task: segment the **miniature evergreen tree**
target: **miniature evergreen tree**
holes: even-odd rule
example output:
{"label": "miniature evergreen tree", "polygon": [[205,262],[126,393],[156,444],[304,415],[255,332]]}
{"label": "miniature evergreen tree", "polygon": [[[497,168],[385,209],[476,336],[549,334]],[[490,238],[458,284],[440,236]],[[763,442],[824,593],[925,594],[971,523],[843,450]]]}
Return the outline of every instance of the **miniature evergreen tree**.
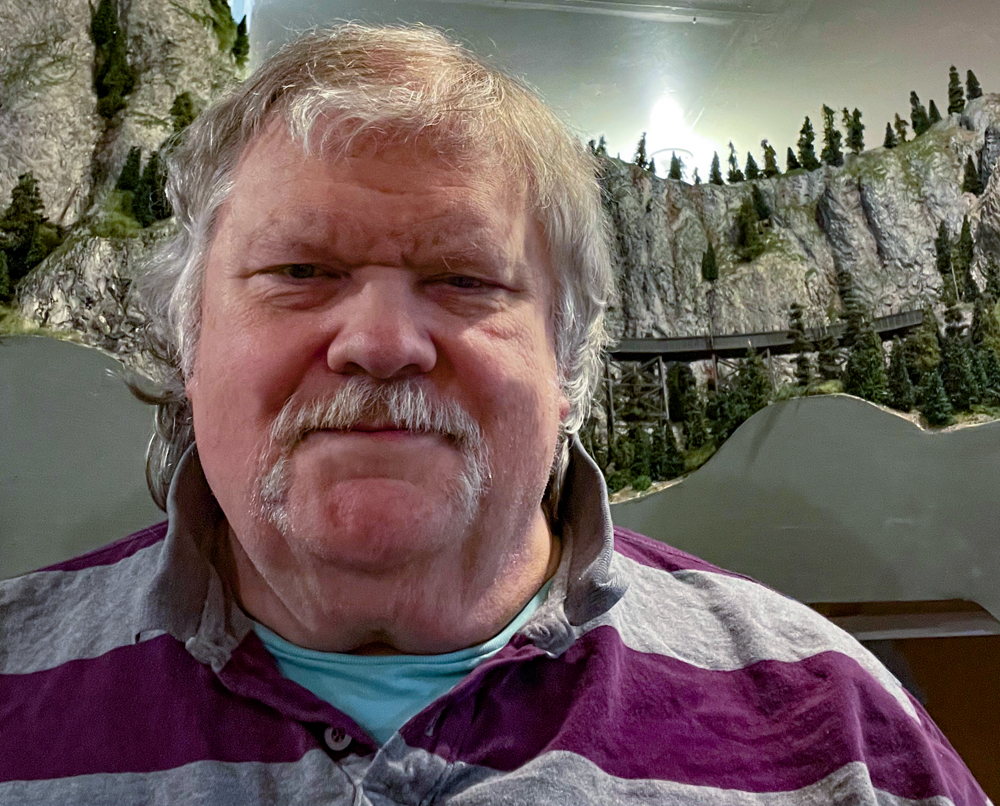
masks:
{"label": "miniature evergreen tree", "polygon": [[94,77],[94,90],[98,100],[97,111],[103,117],[110,118],[126,106],[125,97],[135,88],[136,74],[127,62],[127,47],[125,37],[119,22],[117,9],[113,0],[101,0],[94,12],[91,22],[91,35],[95,44]]}
{"label": "miniature evergreen tree", "polygon": [[250,44],[248,36],[246,16],[244,15],[237,28],[236,39],[231,52],[238,67],[243,67],[246,63],[250,48]]}
{"label": "miniature evergreen tree", "polygon": [[814,345],[806,338],[804,322],[804,308],[796,302],[791,304],[789,312],[789,336],[792,341],[791,349],[796,354],[794,359],[796,383],[803,388],[807,387],[813,381],[813,369],[809,354],[815,350]]}
{"label": "miniature evergreen tree", "polygon": [[696,186],[702,184],[702,181],[700,177],[699,172],[696,167],[693,172],[693,184]]}
{"label": "miniature evergreen tree", "polygon": [[970,154],[965,162],[962,188],[962,192],[974,193],[977,197],[982,194],[984,187],[979,173]]}
{"label": "miniature evergreen tree", "polygon": [[865,322],[862,326],[861,330],[848,352],[848,357],[843,377],[844,391],[875,403],[884,403],[887,391],[887,379],[883,352],[879,338],[869,323]]}
{"label": "miniature evergreen tree", "polygon": [[841,375],[838,341],[829,329],[825,329],[816,345],[818,352],[818,372],[823,381],[830,381],[839,379]]}
{"label": "miniature evergreen tree", "polygon": [[847,133],[846,140],[846,145],[853,155],[859,155],[864,149],[864,133],[865,125],[861,119],[861,114],[860,110],[856,108],[850,114],[845,107],[842,111],[844,127]]}
{"label": "miniature evergreen tree", "polygon": [[845,269],[841,269],[836,272],[837,287],[842,307],[840,316],[845,324],[841,342],[849,349],[853,348],[856,342],[862,333],[866,317],[865,311],[855,285],[853,277],[850,272]]}
{"label": "miniature evergreen tree", "polygon": [[743,201],[737,213],[736,219],[737,231],[737,252],[741,260],[750,261],[760,256],[763,252],[766,246],[760,234],[759,226],[760,220],[756,209],[754,205],[752,197],[747,197]]}
{"label": "miniature evergreen tree", "polygon": [[651,157],[649,161],[647,171],[652,174],[656,176],[656,169],[655,158]]}
{"label": "miniature evergreen tree", "polygon": [[798,144],[798,161],[804,170],[811,171],[820,167],[821,164],[816,157],[814,145],[815,135],[811,122],[808,116],[807,116],[801,129]]}
{"label": "miniature evergreen tree", "polygon": [[971,302],[978,298],[979,290],[972,275],[972,266],[974,254],[974,244],[968,215],[964,215],[961,232],[955,250],[952,269],[954,278],[958,284],[961,299]]}
{"label": "miniature evergreen tree", "polygon": [[758,185],[754,184],[751,191],[751,200],[759,221],[766,222],[770,220],[773,211],[765,199]]}
{"label": "miniature evergreen tree", "polygon": [[963,87],[956,67],[952,65],[949,71],[948,97],[949,101],[948,110],[949,115],[954,114],[959,114],[964,110],[965,102]]}
{"label": "miniature evergreen tree", "polygon": [[176,95],[169,112],[173,122],[173,129],[175,133],[182,131],[185,128],[196,118],[197,112],[191,94],[186,91]]}
{"label": "miniature evergreen tree", "polygon": [[897,337],[893,343],[887,379],[887,403],[891,407],[904,412],[910,411],[916,403],[915,390],[907,369],[902,342]]}
{"label": "miniature evergreen tree", "polygon": [[896,132],[897,146],[907,142],[907,135],[908,125],[907,121],[896,114],[894,127]]}
{"label": "miniature evergreen tree", "polygon": [[942,347],[942,357],[939,369],[944,388],[953,409],[957,411],[967,411],[979,397],[979,388],[972,370],[970,348],[959,333],[945,337]]}
{"label": "miniature evergreen tree", "polygon": [[118,24],[116,8],[113,0],[100,0],[91,20],[91,38],[97,47],[103,47],[109,45],[114,36]]}
{"label": "miniature evergreen tree", "polygon": [[842,133],[837,129],[834,117],[836,112],[825,104],[822,109],[824,121],[824,146],[820,156],[824,164],[836,167],[842,166],[844,162],[842,147]]}
{"label": "miniature evergreen tree", "polygon": [[952,265],[952,257],[950,237],[946,222],[942,221],[939,226],[938,234],[935,242],[936,266],[942,277],[942,289],[941,298],[947,305],[958,301],[958,288]]}
{"label": "miniature evergreen tree", "polygon": [[6,258],[9,286],[14,287],[34,266],[29,257],[33,246],[38,238],[39,230],[46,219],[43,213],[44,206],[34,175],[30,171],[19,176],[17,185],[12,189],[11,202],[0,218],[0,233]]}
{"label": "miniature evergreen tree", "polygon": [[650,472],[651,478],[658,481],[666,481],[680,476],[685,470],[683,457],[678,447],[672,427],[667,423],[654,425],[652,438]]}
{"label": "miniature evergreen tree", "polygon": [[714,152],[710,170],[710,176],[709,183],[722,186],[724,183],[721,173],[720,162],[717,152]]}
{"label": "miniature evergreen tree", "polygon": [[891,149],[896,147],[897,143],[896,135],[890,123],[886,123],[886,130],[883,144],[886,149]]}
{"label": "miniature evergreen tree", "polygon": [[702,279],[710,283],[715,283],[718,279],[719,274],[717,260],[715,250],[710,240],[707,248],[703,255],[701,266]]}
{"label": "miniature evergreen tree", "polygon": [[995,312],[996,300],[990,292],[986,291],[975,300],[970,335],[971,344],[977,348],[984,348],[991,351],[1000,357],[1000,323]]}
{"label": "miniature evergreen tree", "polygon": [[939,324],[931,307],[927,305],[923,312],[923,322],[909,333],[903,343],[903,349],[906,365],[911,375],[911,380],[919,381],[929,371],[937,368],[941,361]]}
{"label": "miniature evergreen tree", "polygon": [[939,373],[935,368],[924,374],[917,396],[918,398],[920,411],[931,425],[940,426],[952,423],[952,408]]}
{"label": "miniature evergreen tree", "polygon": [[683,177],[683,161],[674,153],[672,153],[669,171],[667,178],[680,181]]}
{"label": "miniature evergreen tree", "polygon": [[156,221],[168,218],[173,214],[164,190],[166,177],[160,165],[158,151],[154,151],[148,161],[140,179],[133,203],[134,216],[141,226],[147,227]]}
{"label": "miniature evergreen tree", "polygon": [[769,143],[765,138],[761,143],[764,155],[764,167],[762,173],[765,178],[771,178],[780,174],[780,170],[777,165],[775,149]]}
{"label": "miniature evergreen tree", "polygon": [[728,169],[727,181],[731,184],[744,181],[744,175],[740,169],[734,144],[730,141],[729,146],[730,152],[728,160],[729,170]]}
{"label": "miniature evergreen tree", "polygon": [[651,436],[646,429],[645,423],[635,422],[629,425],[629,440],[634,449],[632,463],[630,467],[630,474],[633,480],[643,476],[649,477],[651,473],[651,465],[653,449]]}
{"label": "miniature evergreen tree", "polygon": [[978,80],[972,70],[968,70],[966,80],[967,97],[970,101],[980,97],[982,97],[982,91]]}
{"label": "miniature evergreen tree", "polygon": [[934,100],[933,99],[929,102],[928,111],[928,115],[929,123],[932,125],[942,120],[942,116],[938,109]]}
{"label": "miniature evergreen tree", "polygon": [[758,166],[751,153],[748,151],[745,167],[745,177],[747,181],[757,180],[760,176],[760,171]]}
{"label": "miniature evergreen tree", "polygon": [[788,147],[786,154],[786,172],[795,170],[801,168],[801,165],[791,147]]}
{"label": "miniature evergreen tree", "polygon": [[930,125],[929,118],[926,110],[915,91],[911,91],[910,95],[911,113],[911,123],[915,137],[921,135],[929,129]]}
{"label": "miniature evergreen tree", "polygon": [[633,162],[639,169],[646,170],[648,166],[647,160],[646,141],[646,132],[643,131],[637,145],[635,154],[633,158]]}
{"label": "miniature evergreen tree", "polygon": [[595,155],[607,157],[606,139],[604,135],[601,135],[598,140],[595,150]]}
{"label": "miniature evergreen tree", "polygon": [[139,146],[134,146],[129,150],[123,167],[116,182],[115,190],[132,192],[138,188],[141,175],[141,150]]}

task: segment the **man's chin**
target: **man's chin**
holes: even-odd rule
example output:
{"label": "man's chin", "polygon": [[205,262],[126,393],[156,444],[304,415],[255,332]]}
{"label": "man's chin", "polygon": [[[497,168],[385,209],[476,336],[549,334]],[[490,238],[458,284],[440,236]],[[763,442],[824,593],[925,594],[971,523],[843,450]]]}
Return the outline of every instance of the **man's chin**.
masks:
{"label": "man's chin", "polygon": [[474,505],[442,490],[432,495],[426,488],[399,479],[369,478],[338,482],[335,487],[312,499],[298,500],[293,494],[286,509],[282,530],[286,539],[313,554],[329,561],[369,566],[374,570],[390,565],[413,562],[422,556],[430,556],[460,541],[471,525]]}

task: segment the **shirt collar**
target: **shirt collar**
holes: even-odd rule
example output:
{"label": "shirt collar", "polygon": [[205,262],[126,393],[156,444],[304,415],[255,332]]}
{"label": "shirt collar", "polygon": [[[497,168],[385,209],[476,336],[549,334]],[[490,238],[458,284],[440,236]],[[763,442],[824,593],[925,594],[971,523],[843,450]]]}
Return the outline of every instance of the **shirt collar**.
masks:
{"label": "shirt collar", "polygon": [[[231,653],[252,628],[252,623],[228,593],[213,563],[224,528],[225,518],[204,476],[194,444],[183,454],[171,483],[167,501],[168,526],[157,568],[146,591],[137,640],[144,631],[167,632],[183,642],[192,655],[219,671]],[[570,459],[560,501],[558,529],[562,539],[562,554],[549,598],[521,632],[548,654],[560,655],[573,642],[577,627],[607,612],[625,593],[626,580],[613,571],[614,534],[604,476],[574,434],[570,444]]]}

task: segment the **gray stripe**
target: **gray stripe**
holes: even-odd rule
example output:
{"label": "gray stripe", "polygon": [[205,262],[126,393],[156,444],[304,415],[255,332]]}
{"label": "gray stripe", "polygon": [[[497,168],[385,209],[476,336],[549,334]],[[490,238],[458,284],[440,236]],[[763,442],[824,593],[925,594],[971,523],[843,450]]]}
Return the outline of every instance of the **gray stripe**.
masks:
{"label": "gray stripe", "polygon": [[[363,804],[367,806],[398,806],[433,802],[442,806],[605,806],[609,804],[661,806],[955,806],[951,800],[940,796],[918,801],[901,798],[873,788],[864,763],[851,762],[818,782],[796,790],[761,793],[646,779],[625,779],[610,775],[588,760],[569,751],[550,751],[509,774],[457,762],[438,780],[445,766],[443,759],[421,750],[407,749],[402,752],[383,753],[381,763],[353,757],[339,767],[320,750],[309,751],[299,762],[266,764],[254,762],[232,763],[205,761],[170,770],[140,774],[96,774],[46,781],[11,782],[0,784],[0,801],[7,806],[50,806],[55,803],[100,806],[203,804],[207,806],[254,806],[258,804]],[[365,792],[356,791],[360,782]]]}
{"label": "gray stripe", "polygon": [[338,766],[321,750],[315,749],[296,762],[278,763],[201,761],[173,769],[148,773],[108,774],[91,774],[51,780],[0,783],[0,802],[7,806],[83,806],[128,806],[132,804],[147,806],[172,806],[176,804],[214,806],[252,806],[256,804],[348,804],[354,801],[355,781],[361,777],[366,761],[355,757],[353,764]]}
{"label": "gray stripe", "polygon": [[[162,543],[157,542],[112,565],[97,566],[74,571],[43,571],[0,582],[0,673],[21,674],[50,669],[72,660],[97,657],[115,648],[134,643],[137,619],[150,579],[156,570]],[[144,640],[163,632],[142,634]]]}
{"label": "gray stripe", "polygon": [[494,773],[490,775],[480,768],[470,768],[457,774],[455,782],[465,778],[460,792],[449,788],[453,795],[435,802],[458,806],[513,806],[517,804],[532,804],[536,806],[606,806],[610,804],[661,806],[918,806],[954,806],[951,800],[940,796],[918,801],[908,800],[874,789],[871,784],[867,768],[862,762],[852,762],[814,784],[792,791],[758,793],[646,779],[625,779],[610,775],[585,758],[567,751],[556,751],[542,755],[510,774]]}
{"label": "gray stripe", "polygon": [[853,659],[872,676],[899,702],[901,706],[914,720],[918,717],[901,684],[876,658],[848,634],[811,609],[751,581],[712,572],[687,570],[671,573],[616,555],[617,570],[631,580],[623,599],[607,613],[583,626],[583,633],[603,624],[615,627],[625,645],[634,650],[674,658],[707,670],[736,670],[763,660],[796,662],[826,651],[836,651]]}

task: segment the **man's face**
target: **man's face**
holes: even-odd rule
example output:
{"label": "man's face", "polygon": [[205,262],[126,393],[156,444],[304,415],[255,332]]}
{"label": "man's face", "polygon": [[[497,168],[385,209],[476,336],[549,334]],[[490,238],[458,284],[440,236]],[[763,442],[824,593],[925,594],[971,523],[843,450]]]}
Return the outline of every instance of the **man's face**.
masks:
{"label": "man's face", "polygon": [[203,281],[203,322],[188,388],[201,462],[207,479],[244,550],[257,565],[287,565],[289,556],[314,559],[371,574],[458,548],[463,561],[474,561],[489,544],[535,519],[554,453],[559,422],[569,408],[558,387],[551,326],[553,283],[544,245],[523,204],[493,170],[456,171],[421,144],[333,160],[306,156],[276,122],[244,153],[230,198],[221,212]]}

